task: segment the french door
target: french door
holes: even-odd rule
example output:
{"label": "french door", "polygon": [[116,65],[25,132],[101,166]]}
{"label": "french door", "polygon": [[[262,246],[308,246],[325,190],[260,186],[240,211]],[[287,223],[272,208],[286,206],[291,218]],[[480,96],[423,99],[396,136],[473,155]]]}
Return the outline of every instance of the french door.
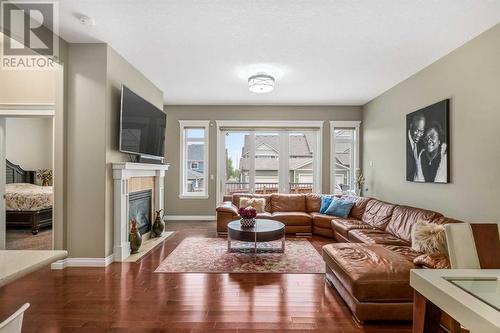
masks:
{"label": "french door", "polygon": [[221,130],[219,146],[220,183],[220,198],[237,193],[253,193],[258,194],[283,193],[303,193],[320,192],[319,176],[319,156],[318,152],[319,140],[319,131],[309,130],[296,130],[282,129],[258,130],[248,129],[242,130],[232,129]]}

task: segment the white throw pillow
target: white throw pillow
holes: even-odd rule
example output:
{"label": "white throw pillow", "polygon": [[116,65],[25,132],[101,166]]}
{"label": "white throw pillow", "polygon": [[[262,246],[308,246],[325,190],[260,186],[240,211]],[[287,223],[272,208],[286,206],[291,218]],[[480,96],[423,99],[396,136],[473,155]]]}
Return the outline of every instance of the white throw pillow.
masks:
{"label": "white throw pillow", "polygon": [[242,208],[250,207],[250,206],[255,208],[257,213],[261,213],[265,212],[265,208],[266,200],[263,198],[255,198],[241,197],[240,200],[239,207]]}
{"label": "white throw pillow", "polygon": [[412,230],[411,236],[412,244],[412,249],[416,251],[428,254],[441,253],[447,253],[446,242],[445,230],[444,226],[439,224],[422,221],[417,221]]}

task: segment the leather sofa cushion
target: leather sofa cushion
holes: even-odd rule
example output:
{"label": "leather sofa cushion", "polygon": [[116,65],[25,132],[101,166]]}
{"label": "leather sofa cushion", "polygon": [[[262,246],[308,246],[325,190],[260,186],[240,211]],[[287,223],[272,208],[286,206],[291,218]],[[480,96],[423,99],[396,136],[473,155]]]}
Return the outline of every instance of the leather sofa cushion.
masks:
{"label": "leather sofa cushion", "polygon": [[316,212],[316,213],[320,211],[322,194],[310,193],[306,195],[306,212],[311,213]]}
{"label": "leather sofa cushion", "polygon": [[391,218],[395,205],[374,199],[368,201],[365,210],[362,217],[362,221],[375,227],[383,230],[389,222]]}
{"label": "leather sofa cushion", "polygon": [[351,209],[349,216],[350,217],[361,220],[364,213],[367,205],[371,198],[367,197],[361,197],[350,195],[344,195],[346,196],[342,196],[342,199],[354,202],[354,206]]}
{"label": "leather sofa cushion", "polygon": [[404,257],[409,261],[414,263],[414,259],[422,255],[423,254],[414,250],[409,246],[393,245],[382,245],[386,248]]}
{"label": "leather sofa cushion", "polygon": [[385,230],[397,237],[402,239],[408,242],[411,242],[411,234],[413,227],[417,221],[431,222],[436,219],[442,216],[442,214],[433,211],[422,209],[406,206],[396,206],[394,210],[390,221]]}
{"label": "leather sofa cushion", "polygon": [[348,233],[350,230],[357,229],[372,229],[373,227],[365,223],[358,219],[352,218],[348,218],[346,219],[338,217],[333,217],[333,220],[331,221],[331,225],[334,230],[341,235],[346,238],[348,237]]}
{"label": "leather sofa cushion", "polygon": [[303,212],[276,212],[272,214],[271,219],[281,222],[285,224],[285,226],[312,226],[312,218],[310,214]]}
{"label": "leather sofa cushion", "polygon": [[352,242],[356,243],[375,244],[400,245],[403,246],[410,246],[410,243],[398,238],[387,232],[377,229],[356,229],[348,231],[348,239]]}
{"label": "leather sofa cushion", "polygon": [[264,212],[262,213],[258,213],[256,217],[258,219],[272,219],[272,213],[268,212]]}
{"label": "leather sofa cushion", "polygon": [[333,218],[334,217],[329,215],[318,213],[311,213],[312,218],[313,222],[313,225],[318,227],[323,228],[331,229],[331,222]]}
{"label": "leather sofa cushion", "polygon": [[306,212],[306,196],[302,194],[278,194],[276,193],[271,195],[271,212]]}
{"label": "leather sofa cushion", "polygon": [[412,302],[413,298],[413,290],[409,285],[410,270],[416,268],[413,263],[396,253],[391,251],[380,245],[372,245],[348,243],[336,243],[323,246],[323,255],[326,265],[328,265],[345,288],[358,302],[367,302],[406,301]]}

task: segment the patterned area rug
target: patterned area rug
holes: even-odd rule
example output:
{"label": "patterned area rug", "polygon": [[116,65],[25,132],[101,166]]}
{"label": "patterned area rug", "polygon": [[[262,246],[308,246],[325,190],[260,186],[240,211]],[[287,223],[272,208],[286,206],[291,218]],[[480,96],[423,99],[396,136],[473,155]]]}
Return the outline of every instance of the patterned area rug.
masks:
{"label": "patterned area rug", "polygon": [[[307,240],[297,239],[286,240],[286,246],[285,253],[272,253],[260,252],[254,257],[253,250],[253,243],[240,242],[232,241],[232,247],[247,248],[245,252],[234,252],[228,253],[227,246],[227,240],[223,238],[186,238],[179,245],[160,265],[155,272],[160,273],[246,273],[297,273],[301,274],[325,272],[325,265],[321,256]],[[282,242],[259,243],[258,249],[271,248],[279,248]]]}

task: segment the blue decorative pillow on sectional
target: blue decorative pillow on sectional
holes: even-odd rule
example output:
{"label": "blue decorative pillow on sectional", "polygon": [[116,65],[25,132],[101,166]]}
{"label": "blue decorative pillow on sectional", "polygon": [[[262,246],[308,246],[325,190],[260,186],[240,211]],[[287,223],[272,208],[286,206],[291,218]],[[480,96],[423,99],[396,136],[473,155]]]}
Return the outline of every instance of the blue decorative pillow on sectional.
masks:
{"label": "blue decorative pillow on sectional", "polygon": [[354,204],[354,202],[352,202],[340,199],[334,199],[326,210],[324,214],[346,218],[348,217],[351,210]]}
{"label": "blue decorative pillow on sectional", "polygon": [[321,214],[325,214],[326,211],[330,205],[333,200],[333,197],[325,195],[324,194],[321,198],[321,203],[320,212]]}

